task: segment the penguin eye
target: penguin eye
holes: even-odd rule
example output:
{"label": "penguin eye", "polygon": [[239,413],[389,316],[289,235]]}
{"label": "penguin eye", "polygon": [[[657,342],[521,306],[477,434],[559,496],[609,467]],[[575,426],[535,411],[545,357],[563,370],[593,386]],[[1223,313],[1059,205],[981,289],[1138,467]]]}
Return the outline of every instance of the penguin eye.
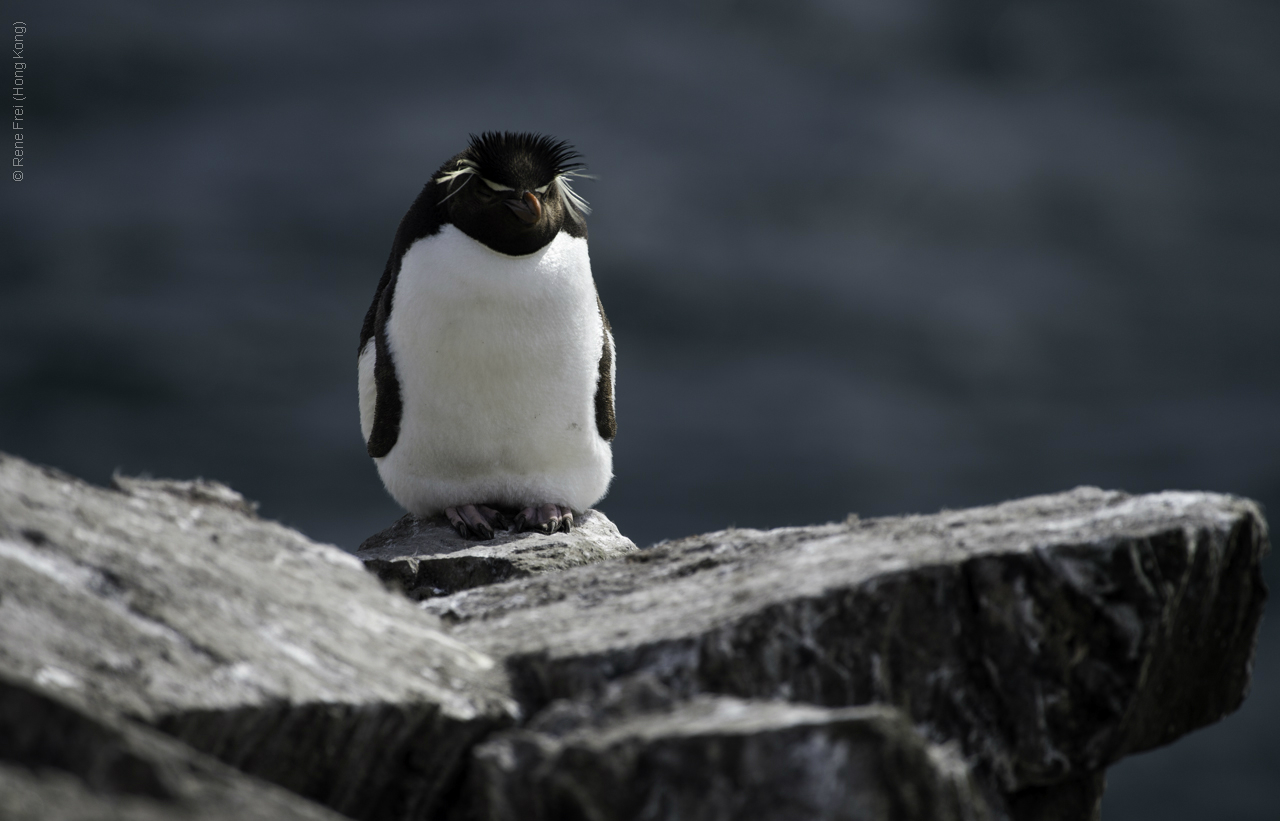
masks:
{"label": "penguin eye", "polygon": [[514,190],[512,187],[496,183],[482,177],[481,180],[490,190],[501,192]]}

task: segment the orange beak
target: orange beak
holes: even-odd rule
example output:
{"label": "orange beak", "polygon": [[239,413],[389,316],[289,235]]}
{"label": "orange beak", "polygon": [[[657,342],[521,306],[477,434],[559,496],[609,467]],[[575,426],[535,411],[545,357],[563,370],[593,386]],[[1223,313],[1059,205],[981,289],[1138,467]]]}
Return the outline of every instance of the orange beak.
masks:
{"label": "orange beak", "polygon": [[539,220],[542,212],[542,205],[534,193],[525,191],[517,198],[510,199],[505,203],[524,223],[532,225]]}

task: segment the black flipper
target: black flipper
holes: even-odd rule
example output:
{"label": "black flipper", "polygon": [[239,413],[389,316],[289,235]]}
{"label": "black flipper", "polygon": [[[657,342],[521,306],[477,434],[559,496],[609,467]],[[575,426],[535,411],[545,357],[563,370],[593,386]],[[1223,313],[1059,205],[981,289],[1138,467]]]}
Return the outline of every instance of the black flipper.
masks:
{"label": "black flipper", "polygon": [[601,302],[597,294],[597,303],[603,327],[603,342],[601,356],[599,362],[599,374],[594,401],[597,430],[600,436],[607,441],[612,441],[616,437],[617,427],[614,403],[613,366],[615,353],[610,324],[606,316]]}
{"label": "black flipper", "polygon": [[358,353],[362,353],[372,338],[375,345],[376,360],[374,373],[376,397],[373,426],[367,445],[368,454],[374,458],[384,457],[394,447],[399,435],[403,410],[399,383],[387,338],[386,324],[392,310],[397,280],[404,255],[416,240],[438,233],[444,223],[440,212],[438,187],[433,178],[423,189],[399,225],[391,252],[361,330]]}
{"label": "black flipper", "polygon": [[386,324],[394,294],[395,276],[383,292],[378,304],[375,322],[374,344],[376,357],[374,371],[376,397],[373,426],[367,445],[367,453],[374,458],[384,457],[398,441],[402,414],[402,403],[398,378],[387,341]]}

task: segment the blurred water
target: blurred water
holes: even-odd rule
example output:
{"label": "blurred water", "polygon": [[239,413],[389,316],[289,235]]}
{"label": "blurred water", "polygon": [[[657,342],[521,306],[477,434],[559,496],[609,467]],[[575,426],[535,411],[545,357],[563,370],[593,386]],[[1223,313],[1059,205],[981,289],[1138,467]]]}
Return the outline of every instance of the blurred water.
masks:
{"label": "blurred water", "polygon": [[[705,2],[624,8],[572,3],[404,4],[234,3],[199,9],[149,3],[26,5],[29,90],[26,180],[8,184],[0,227],[0,448],[102,482],[114,471],[220,478],[262,502],[264,513],[349,549],[398,515],[361,448],[353,378],[357,332],[398,220],[430,172],[480,129],[541,130],[574,141],[599,179],[579,186],[595,208],[591,221],[593,266],[620,345],[617,479],[602,508],[639,543],[732,525],[762,527],[956,507],[1088,484],[1138,491],[1193,487],[1239,493],[1280,509],[1280,341],[1274,314],[1280,293],[1280,7],[1267,2],[870,2]],[[1273,818],[1280,809],[1280,645],[1266,625],[1252,699],[1231,720],[1113,769],[1106,818]]]}

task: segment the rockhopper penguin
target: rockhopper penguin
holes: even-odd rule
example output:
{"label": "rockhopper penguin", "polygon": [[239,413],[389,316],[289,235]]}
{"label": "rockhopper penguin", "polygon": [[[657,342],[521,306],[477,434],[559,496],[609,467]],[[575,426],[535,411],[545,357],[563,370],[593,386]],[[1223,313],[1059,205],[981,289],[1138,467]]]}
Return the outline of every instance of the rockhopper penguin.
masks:
{"label": "rockhopper penguin", "polygon": [[569,144],[535,134],[486,132],[435,172],[402,220],[361,332],[358,365],[361,428],[368,450],[389,493],[407,510],[422,517],[443,513],[462,536],[487,539],[509,522],[517,530],[568,531],[574,518],[604,496],[612,476],[611,444],[616,432],[614,405],[615,354],[613,338],[592,278],[587,250],[586,203],[569,186],[583,167]]}

